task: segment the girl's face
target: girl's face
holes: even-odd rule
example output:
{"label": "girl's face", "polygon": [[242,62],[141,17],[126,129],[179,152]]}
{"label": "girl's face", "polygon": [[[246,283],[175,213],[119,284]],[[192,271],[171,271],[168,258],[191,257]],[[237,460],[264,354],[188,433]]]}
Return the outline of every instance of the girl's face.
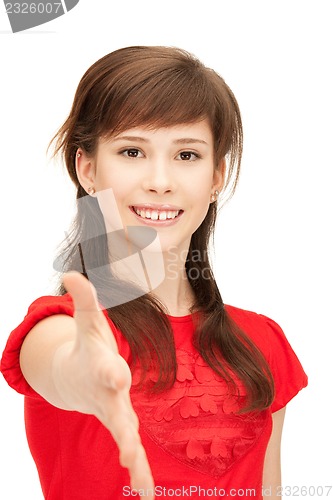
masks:
{"label": "girl's face", "polygon": [[220,165],[218,170],[214,168],[214,157],[213,136],[208,121],[204,120],[196,123],[153,129],[142,127],[133,128],[109,139],[100,139],[95,157],[91,159],[83,153],[77,160],[77,172],[81,185],[87,190],[90,185],[94,187],[106,224],[108,232],[132,226],[150,227],[156,230],[160,241],[162,251],[166,252],[172,249],[187,250],[189,246],[192,235],[204,220],[211,202],[211,195],[222,187],[224,162]]}

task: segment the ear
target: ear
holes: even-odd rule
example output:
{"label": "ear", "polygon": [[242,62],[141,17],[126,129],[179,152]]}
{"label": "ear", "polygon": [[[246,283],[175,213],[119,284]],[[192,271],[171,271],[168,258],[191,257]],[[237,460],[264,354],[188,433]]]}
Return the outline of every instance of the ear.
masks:
{"label": "ear", "polygon": [[78,149],[76,153],[76,157],[75,161],[76,163],[76,173],[80,184],[87,193],[91,194],[92,190],[94,193],[95,173],[95,164],[93,158],[89,157],[82,149]]}
{"label": "ear", "polygon": [[225,181],[226,167],[226,161],[224,158],[214,170],[213,177],[212,190],[221,192],[224,186]]}

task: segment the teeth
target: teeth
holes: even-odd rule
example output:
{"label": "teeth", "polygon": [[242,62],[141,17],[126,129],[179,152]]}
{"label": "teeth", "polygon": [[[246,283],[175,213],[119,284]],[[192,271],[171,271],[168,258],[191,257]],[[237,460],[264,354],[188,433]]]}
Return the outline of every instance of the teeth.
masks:
{"label": "teeth", "polygon": [[143,218],[145,218],[153,220],[161,220],[174,219],[179,214],[179,210],[175,211],[164,211],[139,209],[135,207],[133,207],[135,212],[140,216]]}

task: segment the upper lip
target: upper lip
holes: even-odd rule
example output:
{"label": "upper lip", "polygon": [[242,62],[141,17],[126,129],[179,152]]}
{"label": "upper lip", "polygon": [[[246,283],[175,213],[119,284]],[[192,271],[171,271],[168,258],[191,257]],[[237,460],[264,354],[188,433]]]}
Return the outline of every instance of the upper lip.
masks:
{"label": "upper lip", "polygon": [[139,204],[135,204],[131,206],[134,207],[138,209],[152,210],[163,211],[178,211],[182,210],[181,208],[174,205],[168,204],[163,204],[145,203],[141,203]]}

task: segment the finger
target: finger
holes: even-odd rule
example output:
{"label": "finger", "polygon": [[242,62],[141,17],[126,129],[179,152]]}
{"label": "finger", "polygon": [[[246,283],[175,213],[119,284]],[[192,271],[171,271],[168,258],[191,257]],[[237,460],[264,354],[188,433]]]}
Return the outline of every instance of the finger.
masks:
{"label": "finger", "polygon": [[127,391],[117,391],[110,395],[109,405],[105,404],[99,409],[100,411],[98,417],[103,424],[109,429],[115,440],[119,449],[120,462],[123,467],[129,468],[134,467],[138,452],[137,450],[141,447],[141,439],[138,430],[138,420],[131,404],[125,396]]}
{"label": "finger", "polygon": [[74,303],[75,311],[81,312],[96,312],[101,310],[98,303],[97,294],[95,289],[91,283],[81,274],[74,271],[67,273],[63,276],[63,283],[66,289],[71,296]]}
{"label": "finger", "polygon": [[155,497],[154,492],[154,482],[152,474],[145,451],[142,445],[137,449],[137,454],[134,462],[132,466],[129,470],[131,481],[131,489],[138,491],[145,493],[140,496],[150,500],[154,500]]}
{"label": "finger", "polygon": [[119,449],[119,456],[120,464],[128,469],[131,480],[131,485],[132,489],[148,492],[143,496],[148,499],[154,499],[154,483],[150,467],[148,461],[138,430],[138,420],[126,391],[117,391],[114,395],[112,403],[112,412],[105,407],[99,417],[100,421],[107,427],[113,436]]}
{"label": "finger", "polygon": [[139,435],[132,426],[124,430],[118,444],[120,452],[119,458],[121,465],[129,470],[131,481],[131,485],[132,489],[143,492],[145,492],[144,497],[147,498],[153,498],[154,481],[147,457]]}
{"label": "finger", "polygon": [[154,483],[152,474],[146,454],[137,430],[136,421],[133,422],[129,414],[118,410],[113,417],[99,420],[110,430],[117,444],[119,451],[119,460],[121,465],[129,470],[131,489],[145,493],[139,495],[150,500],[154,500]]}
{"label": "finger", "polygon": [[139,452],[139,447],[141,446],[141,442],[140,437],[134,426],[130,421],[125,422],[123,418],[123,428],[120,436],[118,436],[117,443],[119,450],[119,460],[121,465],[129,469],[134,468],[136,462],[136,458]]}

